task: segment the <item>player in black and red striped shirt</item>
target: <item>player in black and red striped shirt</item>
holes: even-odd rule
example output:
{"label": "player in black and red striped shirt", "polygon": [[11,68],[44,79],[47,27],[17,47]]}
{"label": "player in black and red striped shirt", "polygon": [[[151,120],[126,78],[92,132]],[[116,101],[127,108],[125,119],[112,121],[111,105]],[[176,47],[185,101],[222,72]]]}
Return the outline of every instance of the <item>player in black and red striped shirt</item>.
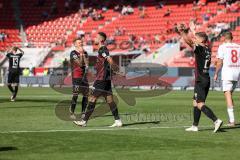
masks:
{"label": "player in black and red striped shirt", "polygon": [[115,123],[111,126],[109,127],[119,127],[123,126],[118,113],[118,109],[116,104],[113,100],[112,88],[111,79],[112,69],[116,67],[115,66],[112,59],[109,54],[109,50],[107,48],[104,44],[106,40],[107,37],[105,33],[101,32],[99,32],[96,37],[95,39],[95,43],[98,47],[98,54],[97,61],[95,65],[96,73],[96,79],[93,85],[93,91],[89,98],[89,102],[85,117],[80,121],[73,122],[77,125],[82,126],[86,126],[87,122],[89,119],[94,110],[96,102],[98,98],[98,97],[103,96],[108,104],[113,115],[115,120]]}
{"label": "player in black and red striped shirt", "polygon": [[70,59],[72,74],[72,79],[73,89],[72,94],[73,94],[70,108],[71,118],[74,119],[76,118],[74,114],[76,106],[79,93],[82,93],[83,96],[82,101],[82,116],[84,116],[88,101],[88,94],[89,86],[87,76],[88,69],[89,63],[88,56],[87,52],[83,49],[84,41],[83,42],[83,37],[81,37],[74,40],[75,50],[73,50],[70,54]]}

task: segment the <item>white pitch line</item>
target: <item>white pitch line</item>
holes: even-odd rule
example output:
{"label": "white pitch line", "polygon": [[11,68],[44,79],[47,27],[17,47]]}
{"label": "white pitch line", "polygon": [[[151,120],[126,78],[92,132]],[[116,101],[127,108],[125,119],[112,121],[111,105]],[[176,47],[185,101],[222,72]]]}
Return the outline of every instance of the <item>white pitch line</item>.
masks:
{"label": "white pitch line", "polygon": [[[67,97],[69,96],[70,97],[73,95],[19,95],[18,98],[21,98],[26,97],[30,99],[31,98],[50,98],[48,97],[55,98],[60,98],[68,96]],[[0,98],[2,97],[7,98],[11,97],[7,95],[1,95]]]}
{"label": "white pitch line", "polygon": [[[167,126],[160,126],[158,127],[151,127],[137,128],[139,127],[129,128],[125,127],[119,128],[92,128],[86,129],[86,128],[70,130],[31,130],[33,131],[29,130],[30,131],[26,130],[19,131],[15,130],[17,131],[6,131],[0,132],[0,134],[18,133],[46,133],[63,132],[82,132],[99,131],[111,131],[128,130],[139,130],[156,129],[173,129],[186,128],[190,126],[171,126],[173,127]],[[201,128],[209,128],[213,126],[211,126],[201,126]]]}

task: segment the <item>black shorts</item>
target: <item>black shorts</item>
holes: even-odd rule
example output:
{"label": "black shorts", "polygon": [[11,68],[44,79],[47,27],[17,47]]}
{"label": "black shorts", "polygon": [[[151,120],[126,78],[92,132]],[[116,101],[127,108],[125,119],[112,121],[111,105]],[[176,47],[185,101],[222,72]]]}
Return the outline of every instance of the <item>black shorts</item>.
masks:
{"label": "black shorts", "polygon": [[73,94],[77,94],[81,93],[83,94],[87,94],[89,90],[89,85],[87,80],[85,78],[84,80],[81,78],[73,78],[72,81],[73,87],[73,91],[72,89]]}
{"label": "black shorts", "polygon": [[204,102],[205,102],[209,91],[210,85],[210,78],[206,78],[206,79],[199,81],[197,81],[195,82],[194,93],[193,99],[197,101],[197,103]]}
{"label": "black shorts", "polygon": [[8,84],[17,83],[18,84],[19,83],[20,71],[9,71],[8,78]]}
{"label": "black shorts", "polygon": [[93,88],[92,94],[93,96],[98,97],[102,96],[105,97],[109,95],[112,95],[112,87],[111,80],[96,80],[93,85],[94,89]]}

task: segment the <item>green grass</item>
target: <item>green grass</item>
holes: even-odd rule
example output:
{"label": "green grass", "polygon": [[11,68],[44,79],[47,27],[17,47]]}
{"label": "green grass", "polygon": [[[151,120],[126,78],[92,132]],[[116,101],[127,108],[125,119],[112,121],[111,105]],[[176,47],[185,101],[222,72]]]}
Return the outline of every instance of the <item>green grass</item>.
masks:
{"label": "green grass", "polygon": [[[143,98],[138,98],[135,106],[128,106],[118,95],[119,103],[119,108],[125,127],[118,129],[109,130],[107,126],[113,124],[113,118],[109,114],[90,120],[87,128],[80,128],[76,126],[70,121],[64,121],[58,118],[55,113],[55,107],[58,102],[71,99],[71,95],[64,95],[56,92],[48,88],[20,88],[18,97],[16,102],[9,102],[9,93],[7,89],[3,87],[0,90],[0,160],[61,160],[70,159],[105,160],[109,159],[126,160],[149,160],[158,159],[168,160],[172,159],[185,160],[209,159],[213,160],[222,159],[239,159],[240,155],[238,151],[240,147],[238,127],[232,129],[224,127],[223,131],[216,134],[212,134],[212,122],[203,115],[201,119],[200,127],[201,131],[197,133],[188,133],[184,131],[184,126],[192,125],[191,104],[192,91],[173,91],[159,97]],[[224,122],[227,123],[227,115],[223,93],[219,92],[210,92],[207,103]],[[239,109],[239,93],[235,93],[234,98],[236,105],[235,113],[237,122],[240,116]],[[130,94],[128,98],[132,98]]]}

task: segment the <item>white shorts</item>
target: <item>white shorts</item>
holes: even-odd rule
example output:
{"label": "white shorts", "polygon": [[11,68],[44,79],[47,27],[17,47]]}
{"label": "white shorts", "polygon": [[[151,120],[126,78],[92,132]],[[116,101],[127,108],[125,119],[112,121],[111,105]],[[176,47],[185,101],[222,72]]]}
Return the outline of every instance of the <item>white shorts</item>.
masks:
{"label": "white shorts", "polygon": [[237,85],[237,81],[233,81],[223,80],[222,83],[222,87],[224,92],[229,91],[233,92],[235,89]]}

